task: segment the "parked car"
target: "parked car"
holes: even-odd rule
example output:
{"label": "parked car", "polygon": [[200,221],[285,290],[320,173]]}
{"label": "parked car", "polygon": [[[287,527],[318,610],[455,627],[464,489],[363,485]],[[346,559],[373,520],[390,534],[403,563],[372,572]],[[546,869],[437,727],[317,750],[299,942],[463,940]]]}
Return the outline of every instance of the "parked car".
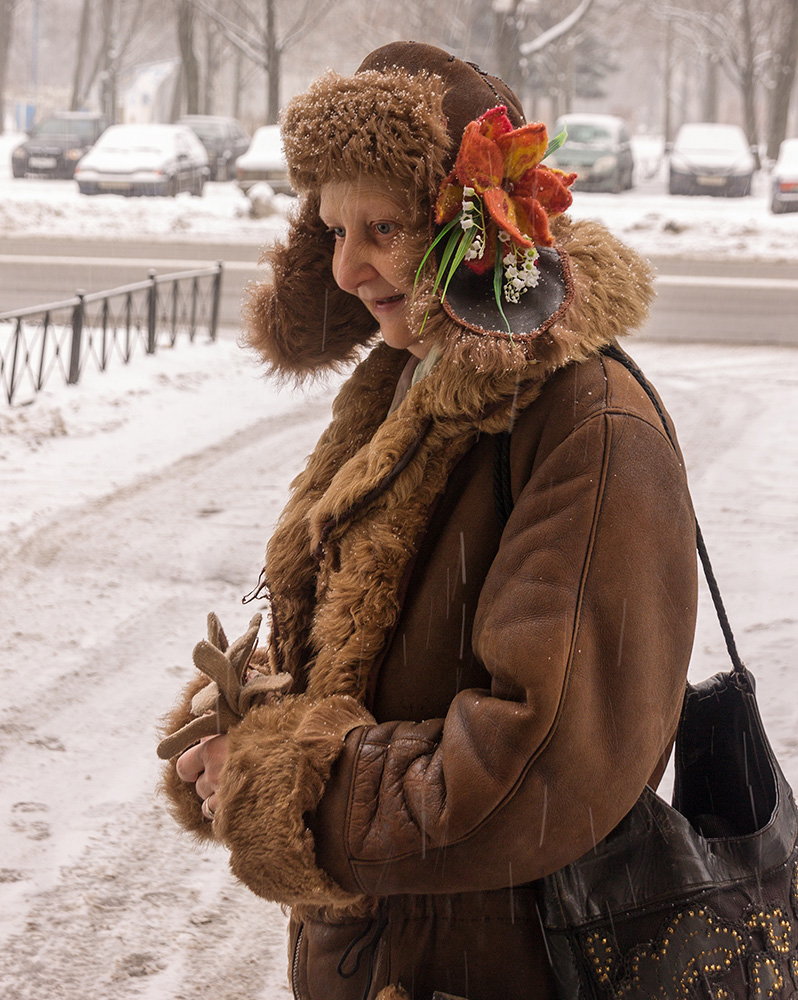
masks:
{"label": "parked car", "polygon": [[37,176],[55,178],[72,178],[77,163],[92,146],[108,126],[108,122],[102,115],[88,112],[58,112],[33,127],[28,139],[12,151],[12,177]]}
{"label": "parked car", "polygon": [[558,135],[564,127],[568,130],[566,142],[546,162],[568,172],[576,172],[578,177],[573,187],[585,190],[608,191],[618,193],[633,186],[634,162],[628,125],[619,117],[603,114],[573,114],[561,116],[554,125],[553,136]]}
{"label": "parked car", "polygon": [[778,157],[772,173],[771,209],[773,213],[780,213],[792,211],[798,211],[798,138],[785,139],[781,144]]}
{"label": "parked car", "polygon": [[75,175],[81,194],[118,193],[128,195],[157,195],[174,196],[183,190],[200,197],[209,174],[207,154],[196,135],[186,126],[171,124],[119,124],[109,128],[77,167]]}
{"label": "parked car", "polygon": [[288,170],[278,125],[267,125],[259,128],[255,131],[250,147],[236,162],[236,182],[243,192],[247,193],[252,186],[260,181],[265,181],[278,193],[294,193],[288,177]]}
{"label": "parked car", "polygon": [[204,146],[208,156],[211,180],[225,181],[233,177],[235,164],[238,157],[248,149],[250,144],[250,136],[238,120],[229,117],[200,115],[184,115],[176,123],[185,125],[192,129]]}
{"label": "parked car", "polygon": [[743,131],[739,126],[719,123],[688,123],[680,128],[674,143],[665,150],[670,153],[669,172],[669,193],[686,195],[701,194],[735,197],[750,195],[753,175],[758,166],[755,151],[749,144]]}

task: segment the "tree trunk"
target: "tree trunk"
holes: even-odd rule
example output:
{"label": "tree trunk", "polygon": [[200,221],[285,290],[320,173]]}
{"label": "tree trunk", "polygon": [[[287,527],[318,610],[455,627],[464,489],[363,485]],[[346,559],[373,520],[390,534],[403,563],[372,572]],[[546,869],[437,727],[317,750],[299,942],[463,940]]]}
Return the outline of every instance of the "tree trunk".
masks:
{"label": "tree trunk", "polygon": [[770,97],[767,142],[767,156],[773,160],[777,157],[780,144],[786,138],[791,97],[793,91],[798,57],[798,0],[786,0],[787,20],[780,37],[780,43],[776,51],[774,60],[775,84]]}
{"label": "tree trunk", "polygon": [[[755,42],[752,30],[750,4],[750,0],[740,0],[741,29],[743,52],[743,57],[741,69],[741,87],[743,102],[745,130],[749,143],[752,147],[758,145],[758,133],[756,112],[755,75]],[[759,159],[757,154],[757,167]]]}
{"label": "tree trunk", "polygon": [[671,92],[673,84],[673,45],[672,40],[673,30],[671,20],[667,19],[665,26],[664,65],[663,84],[663,127],[664,139],[666,144],[673,141],[675,131],[673,121]]}
{"label": "tree trunk", "polygon": [[203,113],[210,115],[214,113],[215,97],[215,76],[217,67],[216,52],[216,35],[214,23],[210,18],[205,18],[205,69],[203,81],[203,90],[202,103]]}
{"label": "tree trunk", "polygon": [[11,45],[15,0],[0,0],[0,135],[4,134],[5,114],[5,93],[8,61],[8,57]]}
{"label": "tree trunk", "polygon": [[501,4],[494,4],[494,56],[497,75],[516,93],[520,93],[522,86],[520,39],[521,35],[518,10],[519,0]]}
{"label": "tree trunk", "polygon": [[705,72],[705,83],[703,97],[703,103],[702,120],[706,122],[718,122],[718,84],[719,70],[718,61],[712,53],[708,53],[706,57]]}
{"label": "tree trunk", "polygon": [[199,70],[197,58],[194,49],[194,18],[195,12],[191,0],[176,0],[177,12],[177,26],[178,40],[182,62],[182,74],[185,87],[186,113],[191,114],[199,114]]}
{"label": "tree trunk", "polygon": [[241,112],[243,88],[243,56],[239,48],[235,48],[234,53],[233,85],[232,108],[232,116],[238,120],[241,116]]}
{"label": "tree trunk", "polygon": [[76,57],[70,108],[74,111],[79,110],[82,103],[81,82],[88,55],[91,0],[83,0]]}
{"label": "tree trunk", "polygon": [[265,0],[265,29],[264,46],[266,57],[266,77],[267,93],[266,124],[275,124],[278,118],[280,107],[280,51],[277,38],[275,0]]}

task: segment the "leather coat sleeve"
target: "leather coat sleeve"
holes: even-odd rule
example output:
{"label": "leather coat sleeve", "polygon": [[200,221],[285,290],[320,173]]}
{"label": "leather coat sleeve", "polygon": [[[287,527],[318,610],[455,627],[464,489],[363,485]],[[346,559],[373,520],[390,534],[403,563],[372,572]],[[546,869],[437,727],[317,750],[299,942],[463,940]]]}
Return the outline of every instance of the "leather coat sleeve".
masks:
{"label": "leather coat sleeve", "polygon": [[696,592],[695,525],[683,468],[661,428],[639,415],[607,406],[579,424],[535,463],[518,499],[481,592],[473,633],[473,650],[491,676],[491,690],[464,690],[455,695],[445,718],[420,722],[389,722],[351,731],[313,819],[318,862],[345,890],[377,894],[476,891],[538,879],[585,853],[611,830],[633,804],[669,746],[678,721],[694,629]]}

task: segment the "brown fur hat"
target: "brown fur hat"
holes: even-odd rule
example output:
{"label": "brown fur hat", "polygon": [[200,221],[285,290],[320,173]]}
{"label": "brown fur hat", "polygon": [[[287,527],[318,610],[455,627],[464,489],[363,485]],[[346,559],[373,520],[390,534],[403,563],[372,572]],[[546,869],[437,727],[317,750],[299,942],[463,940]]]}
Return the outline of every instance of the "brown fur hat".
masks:
{"label": "brown fur hat", "polygon": [[440,184],[451,167],[466,125],[494,106],[504,104],[515,127],[525,124],[520,102],[503,82],[434,46],[412,42],[395,42],[372,52],[351,77],[327,73],[287,105],[280,120],[291,180],[302,198],[285,240],[266,251],[261,261],[271,269],[270,279],[250,286],[244,308],[246,341],[260,353],[271,371],[299,379],[352,361],[358,349],[377,333],[377,323],[358,299],[338,288],[331,275],[333,242],[317,215],[320,186],[329,181],[362,176],[381,178],[411,195],[421,218],[428,218]]}

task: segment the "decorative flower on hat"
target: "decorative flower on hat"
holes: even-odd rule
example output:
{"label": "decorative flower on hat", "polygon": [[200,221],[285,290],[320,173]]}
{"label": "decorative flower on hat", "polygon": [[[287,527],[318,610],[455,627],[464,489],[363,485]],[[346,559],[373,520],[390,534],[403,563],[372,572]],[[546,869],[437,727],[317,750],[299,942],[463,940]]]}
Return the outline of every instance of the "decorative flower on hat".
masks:
{"label": "decorative flower on hat", "polygon": [[463,262],[478,275],[494,270],[494,292],[501,313],[501,283],[506,301],[514,302],[538,281],[536,246],[550,246],[554,242],[549,227],[549,219],[567,210],[573,200],[569,188],[577,176],[541,165],[541,161],[565,141],[564,131],[549,143],[545,124],[533,123],[514,129],[503,106],[496,106],[466,127],[454,167],[442,184],[436,204],[436,222],[442,229],[429,251],[448,236],[439,267],[436,287],[445,278],[443,295],[452,275]]}

